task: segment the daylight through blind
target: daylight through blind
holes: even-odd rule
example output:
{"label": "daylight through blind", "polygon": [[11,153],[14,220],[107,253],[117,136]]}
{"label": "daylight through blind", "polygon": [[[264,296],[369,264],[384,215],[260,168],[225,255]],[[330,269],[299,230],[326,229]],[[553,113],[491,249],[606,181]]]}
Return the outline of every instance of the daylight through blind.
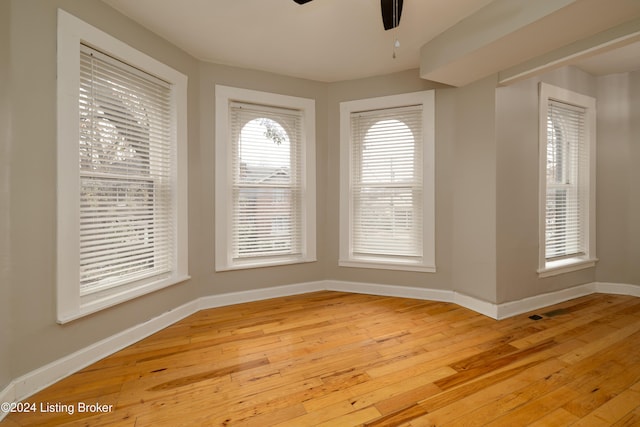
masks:
{"label": "daylight through blind", "polygon": [[303,246],[303,220],[302,216],[303,196],[302,169],[303,156],[302,149],[302,116],[299,111],[247,104],[233,103],[230,108],[232,143],[232,191],[233,205],[231,214],[232,228],[232,255],[235,260],[301,255]]}
{"label": "daylight through blind", "polygon": [[554,101],[550,101],[547,122],[547,148],[546,171],[547,184],[546,195],[546,224],[545,247],[547,260],[580,255],[585,254],[584,229],[584,217],[587,208],[586,203],[585,182],[588,165],[588,155],[585,145],[585,109]]}
{"label": "daylight through blind", "polygon": [[352,172],[352,249],[355,256],[385,256],[409,258],[422,258],[423,177],[422,162],[422,106],[415,106],[366,112],[352,113]]}
{"label": "daylight through blind", "polygon": [[80,68],[80,165],[80,293],[84,295],[135,281],[168,274],[173,266],[174,213],[171,206],[172,192],[170,181],[175,156],[171,143],[171,90],[168,84],[82,45]]}

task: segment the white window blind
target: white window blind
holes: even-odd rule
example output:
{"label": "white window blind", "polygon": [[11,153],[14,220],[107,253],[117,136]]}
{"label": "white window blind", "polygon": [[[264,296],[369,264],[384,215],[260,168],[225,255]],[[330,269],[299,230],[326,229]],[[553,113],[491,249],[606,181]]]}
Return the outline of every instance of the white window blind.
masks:
{"label": "white window blind", "polygon": [[81,46],[79,106],[80,114],[79,166],[80,178],[80,296],[151,277],[156,279],[170,273],[174,265],[175,213],[173,207],[172,177],[174,173],[175,146],[172,142],[172,107],[170,86],[165,82],[88,47]]}
{"label": "white window blind", "polygon": [[419,259],[423,256],[423,200],[422,105],[351,113],[352,166],[351,190],[352,204],[352,236],[351,249],[354,257],[373,257],[382,256],[386,258]]}
{"label": "white window blind", "polygon": [[589,190],[587,186],[589,169],[589,153],[585,138],[585,109],[549,99],[547,122],[546,177],[545,257],[548,261],[568,257],[581,256],[585,254],[586,215],[588,207]]}
{"label": "white window blind", "polygon": [[232,175],[231,190],[232,203],[230,215],[231,219],[231,249],[233,261],[302,257],[304,245],[303,207],[304,203],[303,180],[302,115],[301,111],[235,102],[231,102],[229,109],[231,140]]}

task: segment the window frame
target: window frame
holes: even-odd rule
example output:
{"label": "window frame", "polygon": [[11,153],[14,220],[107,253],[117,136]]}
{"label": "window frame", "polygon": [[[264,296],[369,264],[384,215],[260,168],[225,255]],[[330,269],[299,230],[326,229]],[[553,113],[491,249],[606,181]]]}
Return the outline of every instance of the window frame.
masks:
{"label": "window frame", "polygon": [[[596,256],[596,102],[595,98],[542,82],[539,85],[539,253],[538,274],[541,278],[548,277],[593,267],[598,260]],[[581,171],[577,183],[578,189],[587,198],[582,203],[581,221],[580,228],[584,234],[582,253],[574,256],[570,256],[558,259],[546,259],[546,216],[547,194],[547,124],[550,106],[553,101],[584,109],[584,141],[587,159],[586,163],[587,171]]]}
{"label": "window frame", "polygon": [[[339,266],[348,267],[427,272],[436,272],[435,253],[435,90],[424,91],[341,102],[340,106],[340,233]],[[357,112],[391,109],[418,105],[422,105],[422,170],[423,174],[422,189],[423,196],[422,217],[422,256],[418,261],[414,257],[384,256],[367,257],[355,255],[353,249],[353,227],[352,222],[354,205],[352,192],[353,170],[353,143],[351,137],[352,124],[351,114]]]}
{"label": "window frame", "polygon": [[[68,13],[58,8],[57,55],[57,272],[56,276],[57,298],[57,323],[64,323],[166,287],[188,280],[187,165],[187,77],[183,74]],[[80,272],[79,227],[80,215],[79,122],[80,53],[81,43],[90,46],[122,62],[146,72],[170,84],[172,99],[172,121],[169,130],[176,155],[172,167],[172,201],[174,237],[172,270],[165,276],[134,281],[87,295],[80,295]]]}
{"label": "window frame", "polygon": [[[316,174],[315,151],[315,100],[311,99],[221,85],[215,85],[215,167],[215,271],[225,271],[304,263],[317,261],[316,254]],[[301,111],[302,128],[300,145],[302,168],[300,180],[302,194],[301,243],[301,253],[288,256],[269,257],[258,259],[234,260],[232,246],[232,211],[233,207],[232,180],[232,153],[230,140],[231,128],[229,107],[234,102],[251,104],[269,109],[271,107]]]}

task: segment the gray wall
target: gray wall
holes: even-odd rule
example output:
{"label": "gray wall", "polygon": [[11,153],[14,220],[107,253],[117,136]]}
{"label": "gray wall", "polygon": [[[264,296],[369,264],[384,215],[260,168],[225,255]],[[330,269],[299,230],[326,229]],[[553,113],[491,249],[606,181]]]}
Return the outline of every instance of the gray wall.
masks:
{"label": "gray wall", "polygon": [[500,87],[496,91],[497,165],[496,187],[497,201],[497,303],[512,301],[595,281],[595,268],[547,278],[539,279],[536,271],[538,267],[538,85],[541,81],[591,96],[596,97],[596,78],[573,67],[565,67],[547,74],[505,87]]}
{"label": "gray wall", "polygon": [[598,150],[597,209],[598,227],[597,238],[599,263],[597,264],[597,281],[640,285],[640,71],[611,75],[598,78],[598,117],[597,124]]}
{"label": "gray wall", "polygon": [[435,97],[436,109],[436,141],[435,145],[436,165],[436,273],[425,273],[345,267],[338,267],[339,247],[339,209],[340,137],[339,110],[341,102],[445,87],[420,79],[418,69],[388,75],[328,84],[328,158],[326,188],[326,199],[327,219],[325,228],[319,228],[321,234],[327,235],[327,243],[324,255],[326,262],[325,274],[328,279],[435,289],[450,289],[451,275],[451,224],[452,209],[450,165],[452,161],[453,113],[451,94],[438,90]]}
{"label": "gray wall", "polygon": [[[619,74],[597,78],[573,67],[565,67],[537,77],[496,90],[497,168],[497,303],[507,302],[596,281],[640,285],[640,167],[640,146],[638,138],[640,134],[640,72]],[[541,81],[595,97],[597,101],[596,236],[598,262],[596,267],[553,277],[538,279],[536,272],[538,257],[538,85]]]}
{"label": "gray wall", "polygon": [[[189,111],[197,111],[198,88],[197,61],[120,15],[98,0],[69,1],[19,0],[1,2],[5,6],[10,5],[10,56],[11,150],[6,158],[11,167],[9,173],[10,254],[12,267],[8,281],[10,290],[9,303],[12,309],[13,340],[11,346],[11,375],[15,378],[50,362],[161,314],[195,298],[197,290],[194,282],[177,285],[128,302],[63,326],[56,324],[55,285],[56,249],[56,52],[57,8],[62,8],[84,20],[114,35],[138,49],[189,75]],[[198,142],[198,117],[194,114],[189,123],[189,146]],[[198,217],[190,230],[191,236],[197,236]],[[196,254],[197,245],[189,248]]]}
{"label": "gray wall", "polygon": [[[417,69],[389,75],[329,84],[329,141],[327,194],[328,218],[326,232],[329,236],[327,259],[327,277],[331,279],[456,291],[488,301],[495,302],[496,276],[495,217],[496,202],[495,188],[496,150],[494,100],[496,77],[491,77],[462,88],[453,88],[420,79]],[[435,149],[436,187],[436,273],[422,273],[343,267],[338,267],[339,229],[339,181],[340,147],[339,102],[429,89],[436,89],[436,127]]]}
{"label": "gray wall", "polygon": [[9,245],[10,237],[9,214],[9,179],[10,163],[9,159],[10,145],[9,76],[9,60],[10,2],[0,1],[0,391],[12,380],[10,360],[11,340],[11,305],[10,296],[11,292],[10,279],[10,254]]}
{"label": "gray wall", "polygon": [[[199,294],[206,295],[271,287],[281,285],[317,281],[324,278],[322,256],[325,239],[324,234],[325,209],[324,200],[325,196],[327,137],[327,116],[326,87],[321,83],[274,74],[213,64],[203,63],[199,69],[199,108],[200,132],[199,143],[194,147],[190,146],[190,213],[199,217],[196,229],[190,223],[190,229],[195,229],[194,244],[199,247],[189,253],[196,258],[191,266],[190,274],[198,279]],[[214,194],[215,160],[214,138],[215,134],[215,84],[315,99],[316,118],[317,232],[317,250],[318,262],[293,265],[220,272],[214,272],[215,216]]]}
{"label": "gray wall", "polygon": [[[327,120],[326,85],[267,73],[202,63],[97,0],[18,0],[2,2],[2,33],[1,58],[11,55],[8,61],[2,60],[1,72],[8,63],[11,74],[10,100],[0,105],[10,104],[11,114],[0,108],[2,124],[11,117],[11,126],[2,126],[3,131],[12,128],[12,150],[0,160],[12,166],[1,171],[8,173],[10,186],[2,193],[3,209],[0,213],[0,231],[10,227],[11,234],[5,247],[4,242],[9,233],[2,233],[1,260],[10,254],[13,268],[9,273],[0,303],[14,308],[10,315],[0,307],[2,326],[0,337],[1,356],[0,369],[0,390],[6,382],[5,378],[14,378],[119,332],[139,324],[201,296],[319,280],[324,277],[322,262],[219,273],[214,273],[214,135],[215,131],[214,86],[220,84],[312,98],[316,99],[317,123],[318,229],[324,229],[325,215]],[[188,95],[189,209],[189,271],[191,280],[113,307],[64,325],[57,325],[55,311],[56,215],[56,18],[59,7],[187,75],[189,79]],[[323,233],[318,232],[318,251],[320,259],[325,244]],[[11,224],[6,226],[4,209],[11,215]]]}
{"label": "gray wall", "polygon": [[[202,296],[329,279],[457,291],[497,304],[597,280],[640,285],[640,189],[640,147],[636,136],[640,134],[640,73],[596,79],[571,67],[497,90],[495,76],[461,88],[442,87],[420,79],[417,70],[364,79],[329,84],[200,62],[96,0],[0,0],[0,281],[0,389],[19,376]],[[189,76],[189,271],[193,279],[61,326],[55,322],[56,210],[56,9],[60,7]],[[214,183],[215,87],[216,83],[316,99],[317,218],[318,262],[295,265],[215,273],[214,268]],[[338,267],[339,227],[339,103],[345,101],[436,88],[436,274]],[[537,84],[540,80],[599,97],[598,146],[598,267],[547,279],[538,279],[536,272],[538,255],[537,194]]]}
{"label": "gray wall", "polygon": [[496,301],[496,143],[495,116],[495,95],[496,77],[490,77],[456,90],[454,162],[452,172],[454,182],[453,189],[453,290],[490,302]]}

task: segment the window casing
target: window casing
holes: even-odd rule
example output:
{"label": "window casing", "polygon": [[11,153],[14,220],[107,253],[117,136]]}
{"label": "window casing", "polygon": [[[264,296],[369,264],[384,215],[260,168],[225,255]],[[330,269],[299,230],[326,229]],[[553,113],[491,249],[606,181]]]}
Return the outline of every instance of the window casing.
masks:
{"label": "window casing", "polygon": [[435,272],[434,205],[434,91],[414,93],[346,102],[341,103],[340,266]]}
{"label": "window casing", "polygon": [[60,10],[58,20],[58,264],[57,288],[58,321],[62,323],[187,279],[186,168],[186,77],[97,29]]}
{"label": "window casing", "polygon": [[595,254],[595,99],[550,85],[541,83],[540,88],[540,259],[538,273],[544,277],[594,266],[596,261]]}
{"label": "window casing", "polygon": [[220,271],[315,261],[315,104],[313,100],[216,85],[216,270]]}

